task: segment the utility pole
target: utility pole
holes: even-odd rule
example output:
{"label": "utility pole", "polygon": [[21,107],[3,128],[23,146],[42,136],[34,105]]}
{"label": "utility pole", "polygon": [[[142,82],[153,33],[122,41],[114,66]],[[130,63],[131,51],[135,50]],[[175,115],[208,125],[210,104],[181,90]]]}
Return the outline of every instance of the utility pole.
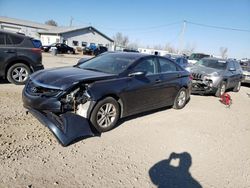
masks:
{"label": "utility pole", "polygon": [[182,29],[180,34],[179,37],[179,47],[178,54],[180,54],[183,49],[184,36],[186,28],[186,22],[188,21],[184,20],[183,23]]}
{"label": "utility pole", "polygon": [[70,28],[72,25],[73,21],[73,17],[71,15],[70,22]]}

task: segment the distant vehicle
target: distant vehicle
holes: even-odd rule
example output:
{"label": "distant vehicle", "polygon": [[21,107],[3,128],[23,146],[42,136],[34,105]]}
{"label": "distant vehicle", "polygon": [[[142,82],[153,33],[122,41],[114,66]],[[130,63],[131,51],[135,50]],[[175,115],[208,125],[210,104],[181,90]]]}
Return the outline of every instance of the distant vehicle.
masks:
{"label": "distant vehicle", "polygon": [[93,130],[98,131],[99,133],[111,130],[115,126],[120,118],[147,111],[167,106],[171,106],[176,109],[180,109],[184,107],[189,99],[190,95],[191,83],[190,74],[177,64],[167,58],[139,53],[126,52],[114,52],[112,53],[105,53],[95,57],[73,67],[68,67],[48,69],[31,75],[31,76],[23,91],[23,102],[25,107],[40,121],[46,124],[63,145],[67,145],[78,137],[93,135]]}
{"label": "distant vehicle", "polygon": [[243,59],[245,60],[241,60],[240,63],[241,66],[243,71],[243,76],[242,83],[250,83],[250,59]]}
{"label": "distant vehicle", "polygon": [[188,63],[190,63],[194,64],[201,59],[205,57],[209,57],[211,56],[206,54],[200,53],[193,53],[189,56],[188,61]]}
{"label": "distant vehicle", "polygon": [[40,40],[37,40],[24,35],[5,31],[6,30],[0,30],[0,76],[12,83],[19,85],[24,84],[28,79],[29,75],[33,72],[44,69],[44,66],[42,65],[41,44]]}
{"label": "distant vehicle", "polygon": [[98,46],[93,52],[95,56],[99,55],[100,54],[108,51],[108,48],[104,46]]}
{"label": "distant vehicle", "polygon": [[61,54],[66,53],[76,54],[75,53],[75,49],[71,47],[70,47],[67,45],[63,43],[54,43],[50,45],[46,45],[42,46],[43,51],[45,52],[49,52],[52,48],[56,48],[57,49],[57,53],[63,53]]}
{"label": "distant vehicle", "polygon": [[203,94],[210,93],[214,94],[219,97],[226,92],[227,89],[233,89],[233,91],[237,92],[240,90],[241,82],[243,76],[242,74],[242,70],[240,65],[237,61],[233,60],[226,60],[214,58],[203,58],[191,67],[191,73],[193,78],[192,83],[192,93],[196,93]]}
{"label": "distant vehicle", "polygon": [[186,68],[190,67],[190,63],[189,65],[187,58],[185,57],[187,56],[179,55],[165,54],[167,55],[163,56],[171,59],[176,63],[188,71],[190,71]]}
{"label": "distant vehicle", "polygon": [[134,52],[139,53],[139,51],[134,49],[123,49],[123,52]]}

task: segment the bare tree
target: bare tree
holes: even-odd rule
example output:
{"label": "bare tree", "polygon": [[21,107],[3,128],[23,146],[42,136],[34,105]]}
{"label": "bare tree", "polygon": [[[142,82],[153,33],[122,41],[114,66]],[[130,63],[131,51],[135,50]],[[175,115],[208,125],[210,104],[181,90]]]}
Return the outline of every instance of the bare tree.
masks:
{"label": "bare tree", "polygon": [[127,47],[131,49],[135,49],[134,50],[138,49],[138,44],[135,42],[131,42],[133,43],[129,43]]}
{"label": "bare tree", "polygon": [[120,45],[126,47],[128,45],[129,41],[129,40],[128,36],[122,36],[124,35],[120,32],[119,32],[114,35],[116,36],[113,36],[113,40],[114,40],[116,45]]}
{"label": "bare tree", "polygon": [[222,58],[226,58],[227,57],[227,53],[228,49],[227,47],[220,47],[220,54]]}
{"label": "bare tree", "polygon": [[53,26],[58,26],[57,22],[52,19],[48,20],[45,22],[45,24]]}
{"label": "bare tree", "polygon": [[157,44],[159,45],[155,45],[153,48],[157,50],[161,50],[165,49],[161,46],[163,45]]}
{"label": "bare tree", "polygon": [[177,53],[178,51],[178,50],[174,48],[174,47],[169,44],[171,43],[167,43],[164,48],[164,50],[168,51],[170,53]]}
{"label": "bare tree", "polygon": [[196,46],[193,42],[190,46],[190,43],[188,43],[183,51],[184,54],[189,55],[193,53],[196,47]]}

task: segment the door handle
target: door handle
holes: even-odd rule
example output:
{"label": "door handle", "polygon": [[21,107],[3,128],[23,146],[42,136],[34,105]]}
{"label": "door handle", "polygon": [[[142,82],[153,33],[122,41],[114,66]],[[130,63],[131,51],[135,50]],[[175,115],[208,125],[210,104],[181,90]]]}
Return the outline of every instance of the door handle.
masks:
{"label": "door handle", "polygon": [[163,81],[159,79],[158,79],[154,81],[156,82],[154,83],[161,83]]}

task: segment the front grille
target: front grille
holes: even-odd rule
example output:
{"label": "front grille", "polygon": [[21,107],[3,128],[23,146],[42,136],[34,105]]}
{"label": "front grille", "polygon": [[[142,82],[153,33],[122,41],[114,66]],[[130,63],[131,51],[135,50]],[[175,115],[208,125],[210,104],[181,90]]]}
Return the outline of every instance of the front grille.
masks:
{"label": "front grille", "polygon": [[194,80],[202,80],[203,76],[202,74],[198,73],[192,73],[192,76]]}
{"label": "front grille", "polygon": [[47,88],[34,84],[30,79],[26,87],[26,91],[31,95],[37,96],[42,95],[49,96],[53,96],[57,95],[60,91],[61,90]]}
{"label": "front grille", "polygon": [[33,95],[39,95],[40,94],[38,88],[38,86],[34,84],[30,79],[26,87],[26,91],[30,94]]}

